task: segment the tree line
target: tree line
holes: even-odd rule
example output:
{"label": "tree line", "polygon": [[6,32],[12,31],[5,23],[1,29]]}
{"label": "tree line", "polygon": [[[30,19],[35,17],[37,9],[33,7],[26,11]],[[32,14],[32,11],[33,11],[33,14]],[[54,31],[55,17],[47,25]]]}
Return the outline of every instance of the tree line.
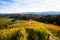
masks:
{"label": "tree line", "polygon": [[10,14],[3,16],[5,17],[12,18],[20,20],[27,20],[32,19],[40,22],[47,23],[51,24],[60,25],[60,15],[47,15],[41,16],[34,14],[27,14],[23,15],[19,14]]}

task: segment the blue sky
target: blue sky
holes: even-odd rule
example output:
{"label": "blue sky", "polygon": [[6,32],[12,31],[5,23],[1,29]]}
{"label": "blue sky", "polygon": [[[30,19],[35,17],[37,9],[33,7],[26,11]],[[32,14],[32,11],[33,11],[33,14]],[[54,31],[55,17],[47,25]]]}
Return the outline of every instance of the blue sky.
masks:
{"label": "blue sky", "polygon": [[0,0],[0,13],[14,13],[27,12],[39,12],[52,11],[60,11],[60,0]]}

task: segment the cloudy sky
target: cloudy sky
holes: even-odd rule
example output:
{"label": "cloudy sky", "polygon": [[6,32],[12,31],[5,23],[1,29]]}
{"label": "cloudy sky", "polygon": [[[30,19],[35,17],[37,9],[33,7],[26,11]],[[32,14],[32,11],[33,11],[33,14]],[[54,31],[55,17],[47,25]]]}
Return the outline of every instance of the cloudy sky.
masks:
{"label": "cloudy sky", "polygon": [[39,12],[52,11],[60,11],[60,0],[0,0],[0,13],[14,13],[27,12]]}

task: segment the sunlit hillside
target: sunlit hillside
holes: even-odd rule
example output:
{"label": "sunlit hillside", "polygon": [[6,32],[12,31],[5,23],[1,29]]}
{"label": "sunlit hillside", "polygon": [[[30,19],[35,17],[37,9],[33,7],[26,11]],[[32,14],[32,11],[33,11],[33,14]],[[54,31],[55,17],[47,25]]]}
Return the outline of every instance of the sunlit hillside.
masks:
{"label": "sunlit hillside", "polygon": [[51,24],[46,24],[46,27],[51,29],[60,30],[60,26]]}
{"label": "sunlit hillside", "polygon": [[13,19],[7,18],[1,18],[0,16],[0,22],[4,22],[12,20]]}
{"label": "sunlit hillside", "polygon": [[18,26],[28,28],[35,28],[33,29],[38,28],[39,30],[39,26],[41,28],[47,27],[49,29],[60,30],[60,26],[51,24],[47,24],[39,22],[33,20],[32,19],[30,24],[29,25],[29,21],[25,20],[21,21],[18,23]]}
{"label": "sunlit hillside", "polygon": [[[54,29],[55,28],[55,30],[60,28],[60,27],[55,26],[54,28],[52,28],[54,25],[51,26],[50,24],[45,24],[40,22],[37,22],[37,21],[31,20],[29,21],[29,20],[20,20],[17,23],[15,23],[12,25],[13,27],[8,29],[2,29],[2,30],[0,30],[0,40],[59,40],[59,36],[58,37],[48,29]],[[14,26],[16,26],[15,28]],[[50,26],[52,27],[50,28]],[[49,25],[50,25],[50,26]],[[9,27],[9,26],[8,26]],[[57,28],[56,27],[57,27]],[[53,30],[52,30],[53,31]],[[58,34],[57,34],[58,35]]]}
{"label": "sunlit hillside", "polygon": [[[46,24],[39,22],[33,20],[32,19],[30,24],[29,25],[29,21],[25,20],[21,21],[20,21],[17,26],[20,27],[24,27],[26,29],[32,29],[36,30],[43,31],[49,34],[50,32],[53,33],[52,32],[54,32],[56,31],[58,33],[58,32],[60,29],[60,27],[56,25],[51,25],[53,24],[49,25],[51,24]],[[57,34],[55,34],[54,33],[52,34],[56,36],[57,35],[59,34]],[[53,31],[51,32],[50,30],[51,29]],[[54,27],[54,28],[53,29],[53,27]]]}

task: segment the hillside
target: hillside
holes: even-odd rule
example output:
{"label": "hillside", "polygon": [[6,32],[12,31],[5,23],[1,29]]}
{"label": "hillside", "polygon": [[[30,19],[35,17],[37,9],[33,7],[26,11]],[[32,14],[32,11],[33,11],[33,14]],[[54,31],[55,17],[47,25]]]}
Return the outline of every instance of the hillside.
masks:
{"label": "hillside", "polygon": [[[47,35],[46,36],[50,34],[52,34],[53,36],[57,36],[55,34],[52,34],[52,32],[51,33],[49,29],[52,29],[53,32],[54,32],[53,30],[56,30],[59,31],[60,30],[60,27],[56,25],[45,24],[40,22],[37,22],[33,20],[31,21],[31,23],[29,24],[29,21],[26,21],[26,20],[25,21],[24,20],[23,21],[21,21],[18,23],[18,26],[20,26],[20,27],[24,27],[24,28],[29,30],[29,29],[32,29],[37,31],[40,31],[46,33]],[[53,37],[52,40],[53,40]],[[49,25],[50,25],[50,26]],[[51,27],[50,27],[51,26]],[[53,27],[54,27],[54,28]],[[57,35],[58,35],[58,34]],[[42,35],[41,35],[42,36]]]}
{"label": "hillside", "polygon": [[[12,24],[17,27],[8,29],[0,30],[0,40],[59,40],[59,36],[57,37],[54,33],[50,32],[49,28],[50,29],[53,29],[52,32],[54,30],[56,30],[56,29],[53,28],[55,28],[57,27],[55,26],[56,27],[52,28],[54,26],[54,24],[51,28],[50,28],[49,24],[46,24],[42,23],[32,20],[31,21],[25,20],[21,20],[17,23]],[[58,27],[57,28],[57,29],[59,28],[60,28],[60,27]]]}

